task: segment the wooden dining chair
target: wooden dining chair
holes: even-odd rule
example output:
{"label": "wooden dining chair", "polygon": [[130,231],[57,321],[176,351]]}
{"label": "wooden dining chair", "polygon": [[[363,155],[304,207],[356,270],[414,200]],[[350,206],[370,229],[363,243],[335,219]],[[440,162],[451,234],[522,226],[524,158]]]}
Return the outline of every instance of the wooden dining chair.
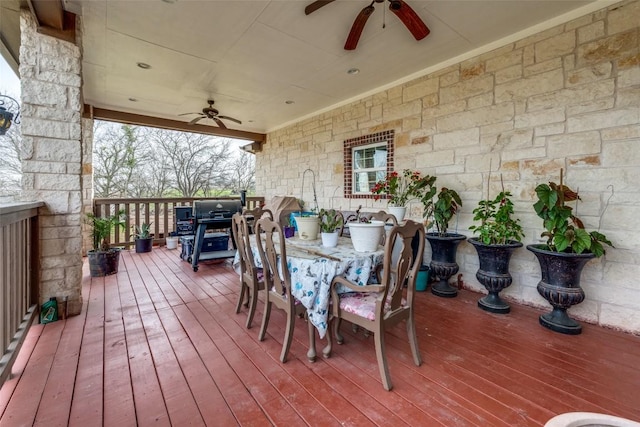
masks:
{"label": "wooden dining chair", "polygon": [[253,233],[255,229],[255,224],[261,217],[265,216],[273,220],[274,216],[271,210],[263,208],[261,205],[253,209],[243,209],[242,214],[243,216],[247,217],[250,232]]}
{"label": "wooden dining chair", "polygon": [[232,234],[234,238],[239,255],[240,265],[240,284],[241,288],[236,307],[236,313],[239,313],[244,301],[244,306],[248,308],[248,315],[246,325],[247,328],[251,328],[254,315],[258,299],[258,292],[264,289],[263,269],[257,267],[251,250],[249,226],[246,216],[237,213],[232,216]]}
{"label": "wooden dining chair", "polygon": [[[404,225],[397,225],[392,228],[386,241],[382,273],[378,284],[360,286],[340,276],[336,276],[332,281],[331,291],[333,318],[333,333],[338,344],[343,344],[344,338],[339,331],[342,318],[367,330],[374,334],[376,356],[383,386],[387,390],[391,390],[392,385],[387,362],[384,337],[385,331],[401,321],[406,321],[409,344],[413,355],[414,363],[419,367],[422,362],[417,340],[414,316],[414,300],[416,279],[422,260],[425,242],[424,225],[407,219]],[[348,288],[351,292],[338,294],[338,284]],[[417,249],[411,246],[415,237],[419,243]],[[407,285],[406,298],[402,296],[405,282]]]}
{"label": "wooden dining chair", "polygon": [[[272,304],[285,312],[287,320],[280,360],[285,364],[292,341],[296,317],[303,317],[307,308],[294,298],[291,292],[291,279],[287,264],[285,238],[280,224],[268,218],[262,218],[257,223],[255,237],[258,250],[264,270],[265,294],[265,307],[263,313],[262,325],[258,337],[259,341],[263,341],[270,318]],[[315,343],[314,326],[307,321],[309,334],[309,351],[308,356],[313,353],[313,362],[315,359]]]}
{"label": "wooden dining chair", "polygon": [[381,210],[381,211],[376,212],[371,214],[370,217],[371,220],[377,220],[382,221],[386,224],[391,224],[395,225],[399,224],[395,216],[387,212]]}

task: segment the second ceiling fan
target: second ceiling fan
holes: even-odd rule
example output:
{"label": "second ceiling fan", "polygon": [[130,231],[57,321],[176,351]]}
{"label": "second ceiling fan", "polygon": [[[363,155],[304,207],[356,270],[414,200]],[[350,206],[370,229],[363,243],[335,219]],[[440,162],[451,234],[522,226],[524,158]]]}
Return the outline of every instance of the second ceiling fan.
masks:
{"label": "second ceiling fan", "polygon": [[[421,40],[428,35],[430,31],[423,21],[407,3],[401,0],[389,0],[389,8],[403,23],[412,34],[416,40]],[[374,3],[383,3],[385,0],[373,0],[369,5],[362,9],[355,19],[344,46],[344,50],[354,50],[356,47],[365,25],[368,19],[375,10]],[[305,14],[307,15],[328,4],[335,0],[317,0],[305,7]]]}
{"label": "second ceiling fan", "polygon": [[187,113],[179,114],[179,116],[194,114],[199,115],[189,122],[189,124],[195,124],[199,121],[203,119],[210,119],[214,121],[219,127],[223,129],[227,129],[227,126],[221,120],[229,120],[234,122],[238,124],[243,124],[240,120],[227,116],[223,115],[219,115],[219,111],[213,107],[214,103],[213,99],[207,100],[208,106],[202,109],[202,112]]}

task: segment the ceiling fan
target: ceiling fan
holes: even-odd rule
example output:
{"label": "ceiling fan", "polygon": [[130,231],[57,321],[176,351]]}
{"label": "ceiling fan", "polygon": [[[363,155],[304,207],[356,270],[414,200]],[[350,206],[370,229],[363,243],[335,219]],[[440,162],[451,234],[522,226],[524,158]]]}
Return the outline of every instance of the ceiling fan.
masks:
{"label": "ceiling fan", "polygon": [[[387,0],[390,3],[389,8],[403,23],[411,33],[416,40],[421,40],[428,35],[430,31],[419,16],[415,12],[407,3],[401,0]],[[354,50],[356,47],[365,25],[368,19],[375,10],[374,3],[382,3],[386,0],[374,0],[369,5],[362,9],[355,19],[344,46],[344,50]],[[305,7],[305,14],[307,15],[328,4],[335,0],[317,0]]]}
{"label": "ceiling fan", "polygon": [[192,114],[198,114],[199,116],[190,121],[189,124],[195,124],[199,121],[203,119],[210,119],[214,121],[220,128],[227,129],[227,126],[221,120],[229,120],[242,125],[241,121],[231,117],[222,115],[219,115],[219,111],[213,107],[214,103],[213,99],[207,100],[208,106],[202,109],[202,112],[192,113],[187,113],[179,114],[179,116],[187,115]]}

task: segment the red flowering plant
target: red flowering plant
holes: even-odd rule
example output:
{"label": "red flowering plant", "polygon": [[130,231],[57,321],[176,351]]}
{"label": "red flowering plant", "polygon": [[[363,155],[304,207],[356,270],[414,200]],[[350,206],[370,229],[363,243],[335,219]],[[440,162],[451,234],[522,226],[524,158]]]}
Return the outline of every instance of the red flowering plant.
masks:
{"label": "red flowering plant", "polygon": [[423,193],[426,188],[428,192],[434,185],[436,178],[428,175],[422,176],[420,172],[404,169],[401,175],[395,171],[387,175],[386,179],[378,181],[372,188],[371,192],[376,194],[375,199],[376,201],[383,197],[381,196],[386,194],[389,204],[401,207],[406,206],[409,201],[423,197]]}

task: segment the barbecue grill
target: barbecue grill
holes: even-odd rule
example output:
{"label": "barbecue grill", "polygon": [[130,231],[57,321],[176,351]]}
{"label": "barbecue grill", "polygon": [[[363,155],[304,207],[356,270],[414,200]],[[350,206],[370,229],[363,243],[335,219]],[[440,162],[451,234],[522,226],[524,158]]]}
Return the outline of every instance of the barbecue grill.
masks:
{"label": "barbecue grill", "polygon": [[242,202],[239,200],[213,200],[197,200],[193,202],[193,215],[196,227],[195,233],[194,250],[192,257],[192,267],[194,271],[198,271],[198,261],[205,260],[230,258],[235,256],[235,250],[225,250],[202,253],[202,247],[206,229],[231,229],[232,217],[235,213],[242,211]]}

